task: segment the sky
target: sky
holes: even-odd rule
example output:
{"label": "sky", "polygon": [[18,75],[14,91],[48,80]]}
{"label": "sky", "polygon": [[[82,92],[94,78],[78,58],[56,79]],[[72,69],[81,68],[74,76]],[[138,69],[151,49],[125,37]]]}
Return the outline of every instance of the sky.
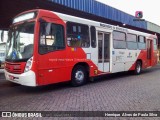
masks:
{"label": "sky", "polygon": [[135,16],[135,12],[138,11],[143,11],[143,19],[144,19],[148,21],[156,24],[160,26],[160,7],[159,0],[95,0],[101,2],[118,9],[134,16]]}

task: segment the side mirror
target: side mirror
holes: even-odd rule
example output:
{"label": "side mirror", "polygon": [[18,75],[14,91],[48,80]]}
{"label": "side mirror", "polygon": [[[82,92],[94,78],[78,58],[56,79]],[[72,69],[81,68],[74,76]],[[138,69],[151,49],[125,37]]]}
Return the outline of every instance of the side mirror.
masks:
{"label": "side mirror", "polygon": [[4,40],[4,31],[2,31],[1,34],[1,42],[5,41]]}

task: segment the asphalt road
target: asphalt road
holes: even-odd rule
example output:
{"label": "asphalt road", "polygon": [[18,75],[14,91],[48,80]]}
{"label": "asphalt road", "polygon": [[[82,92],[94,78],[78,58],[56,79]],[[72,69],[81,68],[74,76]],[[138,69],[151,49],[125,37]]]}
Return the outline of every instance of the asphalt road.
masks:
{"label": "asphalt road", "polygon": [[[156,67],[144,70],[141,75],[136,76],[131,74],[127,72],[108,75],[96,78],[96,80],[85,85],[80,87],[71,87],[70,84],[66,83],[57,84],[40,87],[35,88],[22,86],[5,81],[5,79],[2,73],[0,75],[0,111],[160,111],[160,65],[157,65]],[[127,120],[130,118],[125,118]],[[157,117],[153,119],[158,119]],[[147,118],[150,119],[152,118]]]}

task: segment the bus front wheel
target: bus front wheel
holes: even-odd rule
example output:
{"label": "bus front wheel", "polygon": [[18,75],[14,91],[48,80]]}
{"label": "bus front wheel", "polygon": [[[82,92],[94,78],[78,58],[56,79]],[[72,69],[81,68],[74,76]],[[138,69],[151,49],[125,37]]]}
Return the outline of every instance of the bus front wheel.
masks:
{"label": "bus front wheel", "polygon": [[87,73],[85,67],[81,66],[82,65],[79,65],[75,66],[72,72],[71,83],[72,85],[76,87],[79,86],[80,86],[86,83],[87,75]]}
{"label": "bus front wheel", "polygon": [[137,75],[139,75],[140,74],[142,69],[142,65],[140,61],[137,61],[136,64],[134,73]]}

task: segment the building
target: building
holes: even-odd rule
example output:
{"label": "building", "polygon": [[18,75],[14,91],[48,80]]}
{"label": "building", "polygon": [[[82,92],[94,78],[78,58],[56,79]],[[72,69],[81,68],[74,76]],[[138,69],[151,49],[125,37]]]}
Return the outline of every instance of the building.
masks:
{"label": "building", "polygon": [[[0,3],[0,10],[1,18],[0,29],[3,30],[7,30],[12,22],[13,17],[19,13],[27,10],[40,8],[41,9],[45,9],[53,11],[60,12],[84,18],[91,19],[98,21],[104,22],[110,24],[121,26],[125,25],[126,28],[128,28],[136,30],[153,34],[157,34],[159,40],[160,42],[160,26],[157,25],[148,21],[146,21],[134,22],[133,20],[135,17],[117,9],[101,3],[94,0],[28,0],[30,1],[24,0],[26,1],[18,0],[1,0]],[[21,7],[16,7],[19,6]]]}
{"label": "building", "polygon": [[0,43],[0,69],[4,67],[4,64],[3,64],[5,60],[5,53],[6,47],[6,43],[4,42],[5,43]]}

